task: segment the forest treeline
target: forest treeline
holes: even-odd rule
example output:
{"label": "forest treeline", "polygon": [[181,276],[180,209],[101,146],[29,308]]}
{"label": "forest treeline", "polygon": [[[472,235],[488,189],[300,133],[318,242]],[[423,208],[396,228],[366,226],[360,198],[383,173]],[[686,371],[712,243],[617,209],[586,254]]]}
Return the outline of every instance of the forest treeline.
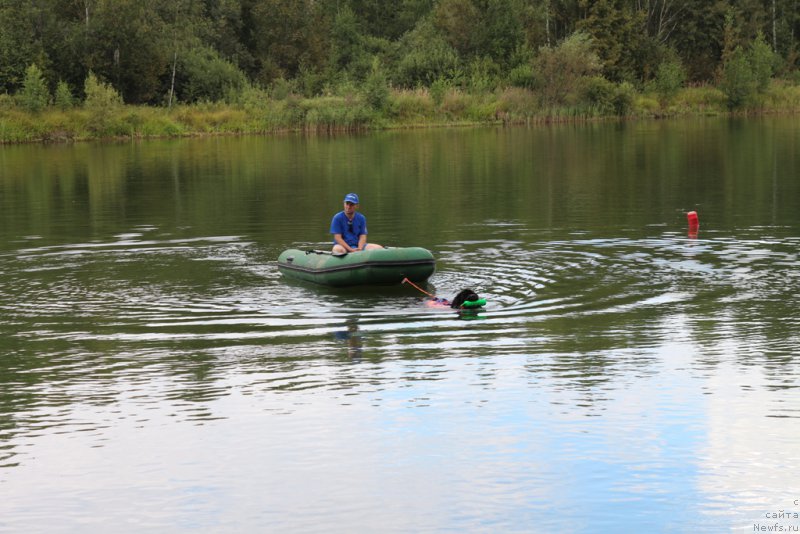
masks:
{"label": "forest treeline", "polygon": [[71,117],[88,133],[125,134],[154,119],[144,110],[121,118],[123,104],[170,110],[189,105],[197,110],[154,129],[175,130],[210,129],[225,122],[231,129],[276,129],[282,127],[351,127],[382,122],[511,119],[535,116],[571,116],[624,115],[632,112],[667,113],[683,88],[701,88],[678,104],[696,108],[722,106],[732,110],[765,105],[765,93],[779,80],[781,107],[796,110],[797,92],[787,90],[798,82],[800,0],[356,0],[1,0],[0,15],[0,140],[24,139],[38,124],[15,114],[81,108],[86,114]]}

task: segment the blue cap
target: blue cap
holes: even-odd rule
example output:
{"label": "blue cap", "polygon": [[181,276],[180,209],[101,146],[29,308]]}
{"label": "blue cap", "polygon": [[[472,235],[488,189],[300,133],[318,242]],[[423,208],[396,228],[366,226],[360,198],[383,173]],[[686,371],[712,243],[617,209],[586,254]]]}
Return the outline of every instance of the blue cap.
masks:
{"label": "blue cap", "polygon": [[344,198],[344,202],[350,202],[355,204],[359,204],[359,199],[356,193],[348,193]]}

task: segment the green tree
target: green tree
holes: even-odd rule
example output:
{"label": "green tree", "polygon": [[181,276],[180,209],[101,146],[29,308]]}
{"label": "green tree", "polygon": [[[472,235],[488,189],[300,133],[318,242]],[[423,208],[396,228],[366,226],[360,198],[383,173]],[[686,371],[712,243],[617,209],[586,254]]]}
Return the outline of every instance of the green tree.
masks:
{"label": "green tree", "polygon": [[21,89],[27,70],[32,63],[36,63],[40,69],[49,72],[50,63],[42,38],[55,33],[50,26],[50,18],[46,9],[47,3],[28,0],[0,1],[0,92],[14,93]]}
{"label": "green tree", "polygon": [[67,83],[62,80],[58,82],[55,93],[55,106],[62,110],[62,111],[73,107],[74,103],[74,97]]}
{"label": "green tree", "polygon": [[64,80],[70,87],[82,89],[87,74],[90,36],[94,29],[89,21],[93,21],[94,5],[90,0],[83,2],[75,2],[57,1],[45,3],[51,7],[53,18],[57,21],[58,31],[53,34],[56,38],[47,45],[46,52],[51,62],[53,72],[52,79]]}
{"label": "green tree", "polygon": [[192,0],[172,0],[169,4],[173,9],[165,11],[164,19],[166,28],[170,35],[164,39],[164,46],[168,46],[169,70],[169,87],[166,91],[167,106],[171,108],[175,95],[175,87],[178,71],[179,53],[181,62],[186,62],[185,53],[196,48],[206,48],[200,36],[207,37],[214,34],[212,29],[206,29],[206,25],[202,24],[202,13],[196,7],[196,3]]}
{"label": "green tree", "polygon": [[18,95],[19,100],[23,108],[30,112],[37,113],[49,105],[51,96],[41,70],[35,64],[31,64],[26,70],[22,89]]}
{"label": "green tree", "polygon": [[728,9],[728,2],[721,0],[714,0],[707,2],[687,1],[681,12],[681,23],[677,24],[665,43],[674,48],[678,54],[687,71],[688,80],[697,81],[709,81],[714,79],[722,54],[725,15]]}
{"label": "green tree", "polygon": [[90,110],[113,111],[123,105],[123,98],[111,85],[98,79],[96,75],[90,71],[86,79],[84,87],[84,92],[86,96],[84,103],[85,107]]}
{"label": "green tree", "polygon": [[548,39],[546,45],[548,47],[553,46],[567,38],[576,31],[576,23],[585,16],[585,6],[582,0],[544,0],[544,7],[548,15],[545,20],[547,26],[546,29]]}
{"label": "green tree", "polygon": [[686,21],[687,10],[692,4],[696,4],[695,0],[644,0],[637,2],[637,10],[641,13],[644,33],[657,43],[662,44],[667,43],[671,35]]}
{"label": "green tree", "polygon": [[786,65],[790,68],[796,68],[795,62],[798,58],[798,37],[800,33],[800,12],[796,0],[772,0],[770,4],[770,19],[766,33],[775,53],[788,60]]}
{"label": "green tree", "polygon": [[436,32],[462,57],[467,57],[476,53],[478,47],[476,31],[480,23],[480,13],[472,0],[441,0],[434,12],[432,20]]}
{"label": "green tree", "polygon": [[524,44],[525,36],[522,25],[524,13],[522,0],[474,0],[478,7],[480,15],[479,25],[476,29],[477,35],[477,46],[476,55],[484,57],[490,57],[494,63],[504,68],[508,68],[511,63],[517,49]]}
{"label": "green tree", "polygon": [[614,99],[615,89],[614,84],[602,76],[585,77],[580,83],[580,100],[589,105],[595,110],[601,114],[609,114],[613,113],[614,107]]}
{"label": "green tree", "polygon": [[661,105],[664,106],[673,98],[684,84],[686,77],[686,72],[677,56],[674,53],[660,64],[655,77],[655,86]]}
{"label": "green tree", "polygon": [[635,58],[643,43],[643,36],[640,29],[642,25],[637,20],[637,14],[626,6],[622,0],[597,0],[587,3],[587,16],[579,21],[576,26],[578,30],[586,32],[593,37],[594,46],[603,64],[603,70],[607,78],[615,81],[635,79],[640,74],[637,70]]}
{"label": "green tree", "polygon": [[350,6],[346,6],[336,14],[331,31],[331,61],[330,66],[333,70],[350,75],[357,79],[363,79],[370,68],[370,59],[366,54],[366,41],[361,29],[359,21]]}
{"label": "green tree", "polygon": [[729,6],[725,13],[722,37],[720,61],[721,59],[720,70],[730,61],[737,48],[741,46],[741,39],[736,21],[735,10]]}
{"label": "green tree", "polygon": [[582,80],[600,73],[602,62],[593,48],[592,38],[588,34],[581,32],[575,32],[556,47],[542,47],[536,60],[534,70],[537,76],[537,86],[541,92],[543,104],[548,105],[559,105],[564,103],[569,95],[575,95],[580,89]]}
{"label": "green tree", "polygon": [[420,19],[430,13],[436,3],[435,0],[349,0],[348,5],[358,17],[365,34],[390,40],[397,40],[405,33],[412,30]]}
{"label": "green tree", "polygon": [[619,84],[615,89],[612,102],[614,113],[618,116],[623,117],[629,114],[633,106],[636,93],[634,86],[629,82],[626,81]]}
{"label": "green tree", "polygon": [[629,82],[623,82],[617,85],[607,80],[601,76],[585,77],[581,83],[581,98],[583,102],[592,106],[592,108],[603,115],[615,115],[621,117],[627,115],[632,107],[635,94],[635,89]]}
{"label": "green tree", "polygon": [[385,108],[389,95],[389,88],[386,77],[377,57],[373,59],[371,70],[364,84],[364,92],[366,101],[371,108],[379,111]]}
{"label": "green tree", "polygon": [[731,3],[735,10],[736,24],[740,31],[743,46],[748,41],[756,36],[760,32],[764,32],[769,25],[771,18],[770,10],[774,0],[732,0]]}
{"label": "green tree", "polygon": [[245,32],[250,29],[245,26],[245,9],[246,1],[238,0],[214,0],[199,3],[203,8],[202,14],[198,17],[193,29],[193,35],[206,45],[216,50],[221,57],[235,64],[242,70],[247,73],[253,72],[255,61],[252,51],[248,46],[249,42]]}
{"label": "green tree", "polygon": [[115,115],[123,104],[123,100],[121,96],[110,84],[100,81],[93,72],[90,71],[86,79],[84,86],[84,92],[86,96],[84,104],[85,109],[88,110],[90,115],[87,124],[88,129],[94,133],[105,134],[109,133],[109,128]]}
{"label": "green tree", "polygon": [[521,3],[521,25],[526,45],[533,49],[552,44],[547,40],[550,38],[551,22],[551,0],[523,0]]}
{"label": "green tree", "polygon": [[[124,96],[126,103],[159,103],[164,94],[174,53],[173,33],[168,22],[174,19],[174,3],[161,0],[116,0],[112,2],[97,0],[82,0],[78,2],[62,0],[56,4],[64,29],[60,32],[63,36],[62,49],[53,52],[55,61],[59,66],[58,77],[77,87],[82,86],[89,70],[110,83]],[[180,24],[191,26],[187,20],[181,20]]]}
{"label": "green tree", "polygon": [[508,81],[512,86],[530,89],[534,87],[535,81],[535,74],[531,63],[523,63],[511,69],[508,75]]}
{"label": "green tree", "polygon": [[464,83],[470,90],[476,93],[482,93],[490,91],[496,88],[501,78],[499,65],[489,56],[475,57],[467,66],[467,78]]}
{"label": "green tree", "polygon": [[524,43],[525,35],[522,23],[525,11],[522,0],[442,0],[434,12],[434,24],[448,42],[459,54],[462,60],[471,62],[475,58],[490,58],[495,63],[504,67],[509,66],[518,47]]}
{"label": "green tree", "polygon": [[766,41],[763,32],[758,32],[756,38],[751,44],[748,51],[748,58],[755,78],[757,91],[763,93],[768,87],[777,62],[776,56]]}
{"label": "green tree", "polygon": [[423,19],[415,28],[400,40],[397,53],[399,57],[393,77],[394,82],[399,86],[412,87],[419,85],[430,86],[436,80],[451,80],[458,76],[460,67],[458,55],[451,45],[443,38],[433,25],[430,19]]}
{"label": "green tree", "polygon": [[750,64],[746,53],[741,47],[737,47],[734,51],[730,58],[723,67],[720,88],[726,96],[729,109],[734,110],[743,108],[751,103],[757,89],[757,81]]}
{"label": "green tree", "polygon": [[297,76],[303,64],[310,65],[320,69],[326,60],[327,41],[320,36],[329,34],[329,25],[326,19],[320,15],[314,0],[248,0],[243,3],[246,7],[245,23],[251,52],[256,61],[255,80],[266,85],[279,78],[292,78]]}
{"label": "green tree", "polygon": [[441,107],[448,91],[451,90],[452,86],[451,82],[443,78],[438,78],[432,82],[430,86],[430,95],[434,103],[437,107]]}
{"label": "green tree", "polygon": [[27,68],[35,62],[46,80],[62,80],[80,94],[89,71],[111,84],[130,103],[161,103],[174,81],[183,84],[182,100],[217,98],[223,87],[236,85],[243,72],[250,83],[265,85],[282,78],[310,96],[341,81],[352,85],[372,76],[371,61],[377,56],[386,76],[399,86],[431,85],[435,80],[488,88],[500,79],[526,88],[545,81],[538,64],[519,51],[546,50],[542,62],[579,29],[593,37],[593,52],[601,61],[605,80],[661,83],[672,76],[658,72],[668,49],[674,49],[689,81],[721,81],[738,46],[744,49],[759,90],[763,91],[774,72],[790,76],[800,65],[800,12],[797,0],[481,0],[143,0],[0,0],[0,92],[16,94],[22,90]]}
{"label": "green tree", "polygon": [[221,101],[232,91],[241,90],[247,83],[246,76],[234,65],[220,57],[214,49],[203,46],[196,46],[180,53],[178,72],[176,79],[176,93],[179,100],[184,102],[191,103],[199,101]]}

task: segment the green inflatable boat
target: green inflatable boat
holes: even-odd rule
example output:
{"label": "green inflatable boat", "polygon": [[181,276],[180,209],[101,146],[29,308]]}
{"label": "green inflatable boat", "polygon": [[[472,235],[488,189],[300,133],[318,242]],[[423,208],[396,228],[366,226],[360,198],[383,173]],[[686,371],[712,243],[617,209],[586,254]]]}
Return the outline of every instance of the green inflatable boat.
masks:
{"label": "green inflatable boat", "polygon": [[287,277],[335,287],[363,285],[385,285],[400,284],[405,277],[414,282],[426,281],[435,271],[435,259],[430,251],[419,247],[406,247],[404,248],[384,248],[337,255],[327,251],[290,249],[281,253],[278,259],[278,267],[281,273]]}

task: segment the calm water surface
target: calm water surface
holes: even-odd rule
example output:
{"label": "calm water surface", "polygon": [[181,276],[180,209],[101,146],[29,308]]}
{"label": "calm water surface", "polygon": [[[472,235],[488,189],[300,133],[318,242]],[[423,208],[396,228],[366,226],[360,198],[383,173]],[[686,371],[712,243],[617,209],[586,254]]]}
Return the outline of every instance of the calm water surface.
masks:
{"label": "calm water surface", "polygon": [[[774,525],[800,532],[800,390],[800,296],[800,129],[793,118],[376,133],[357,137],[252,137],[93,145],[0,147],[0,532],[417,532],[450,531],[512,532],[743,531]],[[423,246],[435,253],[438,268],[426,289],[446,298],[469,286],[490,302],[483,313],[470,320],[423,306],[422,294],[409,286],[334,290],[283,280],[274,263],[283,248],[327,246],[329,221],[347,191],[359,192],[373,242]],[[699,212],[700,232],[687,234],[686,211]]]}

